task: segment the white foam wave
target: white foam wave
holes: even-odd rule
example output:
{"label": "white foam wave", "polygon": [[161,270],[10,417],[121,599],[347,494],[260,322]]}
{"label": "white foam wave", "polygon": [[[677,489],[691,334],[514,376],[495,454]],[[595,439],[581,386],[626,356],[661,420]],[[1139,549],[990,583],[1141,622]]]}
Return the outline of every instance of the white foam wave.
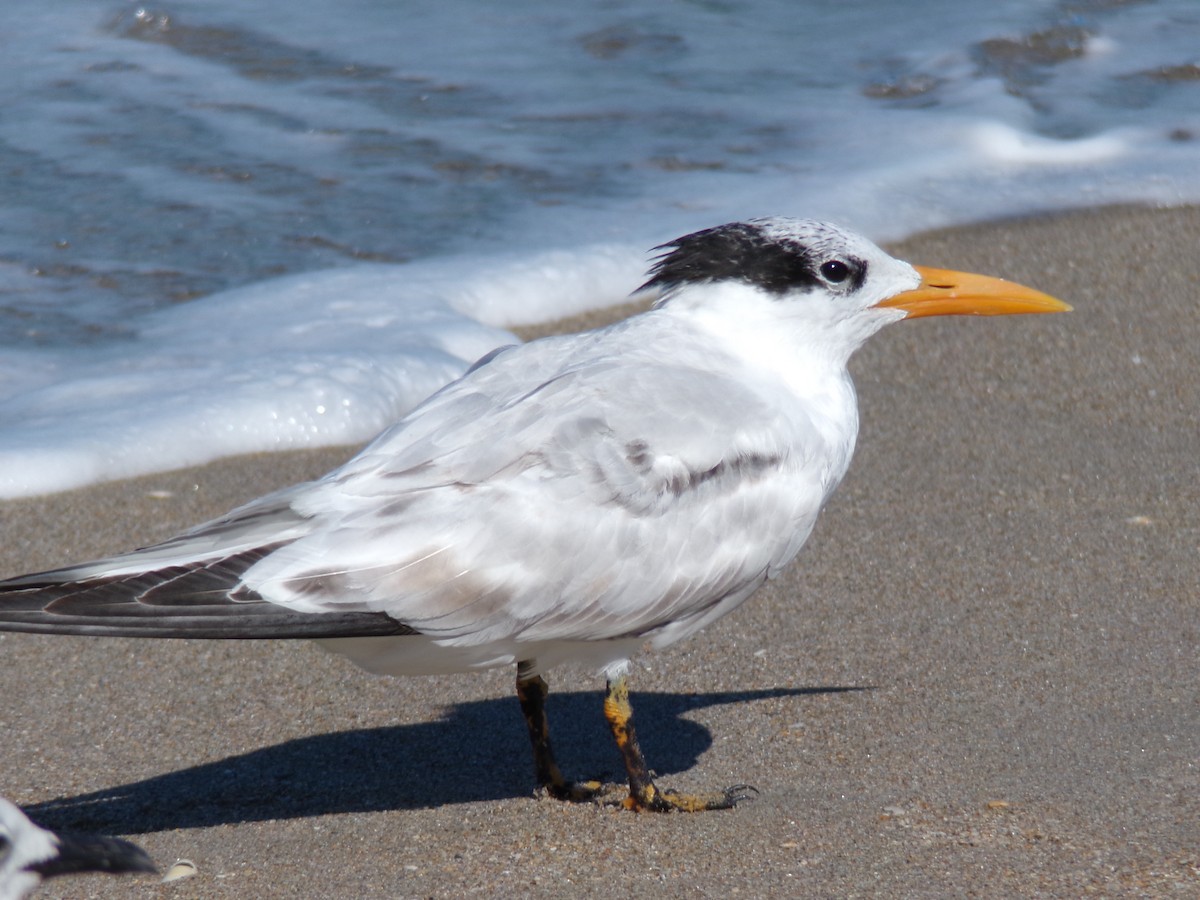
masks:
{"label": "white foam wave", "polygon": [[1026,166],[1059,166],[1086,165],[1115,160],[1130,151],[1129,137],[1112,132],[1079,139],[1054,139],[1023,132],[1005,123],[989,122],[976,125],[968,130],[968,142],[974,152],[984,159],[1002,163]]}
{"label": "white foam wave", "polygon": [[[407,291],[402,267],[365,267],[278,278],[149,316],[135,336],[119,344],[54,356],[44,353],[14,360],[5,383],[17,389],[0,398],[0,496],[16,497],[62,490],[98,481],[202,463],[228,454],[364,442],[494,347],[517,340],[512,334],[462,315],[426,290]],[[36,361],[36,368],[15,372],[25,361]]]}

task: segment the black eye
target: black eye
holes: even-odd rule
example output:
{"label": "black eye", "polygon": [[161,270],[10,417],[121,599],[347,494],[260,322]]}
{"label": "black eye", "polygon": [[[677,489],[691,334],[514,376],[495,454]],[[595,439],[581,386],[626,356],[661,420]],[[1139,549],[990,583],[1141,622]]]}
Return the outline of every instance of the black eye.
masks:
{"label": "black eye", "polygon": [[849,266],[845,263],[839,260],[831,260],[824,263],[820,266],[820,271],[823,277],[828,281],[832,283],[841,283],[849,276],[850,272]]}

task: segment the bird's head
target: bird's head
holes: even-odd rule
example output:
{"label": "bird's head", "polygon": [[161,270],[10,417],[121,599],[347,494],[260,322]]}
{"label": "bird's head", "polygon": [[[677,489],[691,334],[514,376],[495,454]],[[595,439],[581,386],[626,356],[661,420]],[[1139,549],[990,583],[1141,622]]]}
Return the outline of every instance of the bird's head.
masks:
{"label": "bird's head", "polygon": [[[801,320],[808,326],[843,334],[849,350],[890,320],[938,315],[996,315],[1068,311],[1069,305],[1036,290],[997,278],[947,270],[916,267],[896,259],[865,238],[831,224],[810,220],[776,217],[726,224],[687,235],[654,249],[665,251],[656,261],[643,288],[662,291],[661,304],[674,302],[694,287],[711,286],[728,302],[741,302],[747,309],[768,309],[781,320]],[[707,302],[710,291],[698,291],[698,303]]]}

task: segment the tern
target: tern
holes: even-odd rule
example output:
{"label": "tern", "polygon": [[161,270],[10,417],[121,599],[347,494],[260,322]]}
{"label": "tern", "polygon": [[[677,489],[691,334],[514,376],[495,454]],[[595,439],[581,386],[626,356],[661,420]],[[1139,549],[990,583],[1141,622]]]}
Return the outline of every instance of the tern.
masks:
{"label": "tern", "polygon": [[[686,794],[657,787],[637,742],[626,676],[631,656],[644,645],[665,648],[731,612],[796,556],[851,461],[858,425],[856,398],[846,367],[852,352],[881,327],[906,318],[958,314],[994,315],[1066,311],[1065,303],[1028,287],[980,275],[913,267],[846,229],[817,221],[777,217],[725,224],[662,244],[642,290],[658,292],[652,308],[604,328],[497,349],[390,427],[350,461],[320,479],[272,493],[165,542],[112,558],[0,582],[0,630],[94,635],[208,638],[312,638],[371,672],[392,675],[448,673],[515,664],[517,696],[527,725],[539,789],[561,800],[612,802],[635,811],[727,809],[754,789],[741,785],[710,793]],[[612,787],[564,778],[552,751],[545,706],[547,669],[573,662],[606,676],[603,710],[627,770],[629,794],[610,801]]]}
{"label": "tern", "polygon": [[57,876],[92,872],[127,873],[156,872],[155,867],[149,856],[139,847],[127,841],[105,836],[59,834],[41,827],[32,822],[21,809],[5,799],[0,797],[0,900],[19,900],[33,891],[44,879]]}

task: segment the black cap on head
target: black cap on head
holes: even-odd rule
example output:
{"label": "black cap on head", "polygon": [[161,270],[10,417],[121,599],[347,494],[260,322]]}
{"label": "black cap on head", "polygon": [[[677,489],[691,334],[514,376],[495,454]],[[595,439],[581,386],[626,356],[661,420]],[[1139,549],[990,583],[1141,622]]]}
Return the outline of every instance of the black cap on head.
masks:
{"label": "black cap on head", "polygon": [[795,231],[784,230],[779,225],[785,220],[756,220],[726,224],[690,234],[655,248],[669,251],[658,258],[650,272],[651,277],[639,290],[653,289],[667,290],[684,284],[735,281],[751,284],[775,294],[847,281],[845,288],[851,290],[860,287],[865,276],[865,264],[860,260],[844,255],[837,259],[845,268],[845,274],[834,280],[822,274],[822,265],[832,262],[822,239],[816,248],[804,240],[803,227],[815,223],[795,222]]}

